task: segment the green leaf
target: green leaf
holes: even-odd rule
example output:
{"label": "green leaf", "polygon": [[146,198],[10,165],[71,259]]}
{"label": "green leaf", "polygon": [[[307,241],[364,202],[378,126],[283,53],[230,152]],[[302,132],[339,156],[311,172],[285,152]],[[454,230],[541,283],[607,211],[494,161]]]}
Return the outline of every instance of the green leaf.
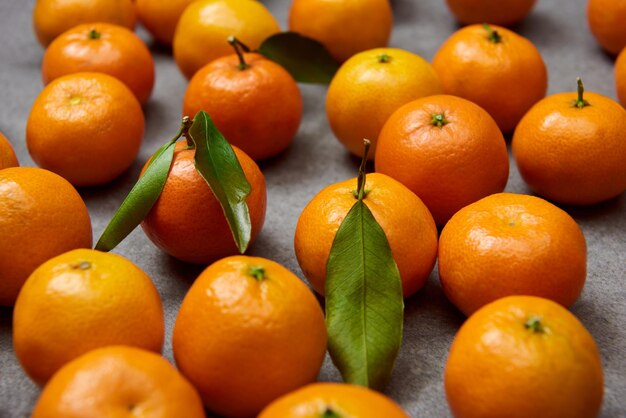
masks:
{"label": "green leaf", "polygon": [[384,232],[365,203],[358,199],[341,224],[334,240],[327,264],[326,293],[326,321],[329,337],[329,352],[333,361],[347,382],[381,390],[389,380],[402,339],[403,315],[404,307],[400,275]]}
{"label": "green leaf", "polygon": [[137,227],[148,214],[160,195],[165,184],[173,158],[176,141],[181,133],[177,137],[168,142],[158,149],[151,159],[144,173],[133,187],[118,209],[95,246],[95,250],[109,251],[116,247],[119,243]]}
{"label": "green leaf", "polygon": [[283,32],[271,36],[264,41],[259,48],[258,52],[281,65],[291,74],[296,81],[301,82],[310,83],[329,84],[339,67],[339,65],[324,46],[320,42],[293,32]]}
{"label": "green leaf", "polygon": [[251,222],[246,199],[251,191],[251,187],[231,146],[219,131],[208,114],[200,110],[195,117],[189,133],[196,147],[195,160],[195,167],[206,181],[221,205],[237,246],[241,253],[245,252],[251,240]]}

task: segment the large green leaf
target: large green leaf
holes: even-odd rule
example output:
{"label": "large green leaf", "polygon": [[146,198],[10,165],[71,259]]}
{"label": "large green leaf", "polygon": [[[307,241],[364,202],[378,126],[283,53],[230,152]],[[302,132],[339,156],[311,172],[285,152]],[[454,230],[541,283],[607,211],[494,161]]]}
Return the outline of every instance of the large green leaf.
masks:
{"label": "large green leaf", "polygon": [[144,173],[133,187],[118,209],[95,246],[95,250],[109,251],[116,247],[121,241],[137,227],[148,214],[160,195],[165,184],[173,158],[175,144],[180,135],[180,132],[177,137],[160,147],[151,159]]}
{"label": "large green leaf", "polygon": [[333,243],[327,264],[326,291],[326,320],[329,337],[329,353],[346,382],[373,388],[382,389],[389,379],[402,341],[403,315],[404,307],[400,275],[384,232],[363,200],[358,198],[340,226]]}
{"label": "large green leaf", "polygon": [[258,52],[283,66],[293,77],[297,82],[329,84],[338,69],[339,65],[330,54],[323,44],[317,41],[293,32],[283,32],[271,36],[264,41],[259,48]]}
{"label": "large green leaf", "polygon": [[241,253],[245,252],[251,240],[251,222],[246,199],[251,191],[251,185],[247,180],[240,164],[231,146],[219,131],[208,114],[201,110],[196,115],[189,131],[190,136],[196,147],[195,158],[195,167],[206,181],[221,205],[237,246]]}

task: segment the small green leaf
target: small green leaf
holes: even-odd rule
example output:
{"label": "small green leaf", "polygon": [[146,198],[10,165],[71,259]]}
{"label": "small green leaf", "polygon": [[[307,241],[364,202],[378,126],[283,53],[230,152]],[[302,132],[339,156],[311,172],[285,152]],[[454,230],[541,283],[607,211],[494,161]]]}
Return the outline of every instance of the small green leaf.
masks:
{"label": "small green leaf", "polygon": [[118,209],[95,246],[95,250],[109,251],[116,247],[119,243],[137,227],[148,214],[160,195],[165,184],[173,158],[175,144],[179,136],[171,140],[158,149],[151,159],[144,173],[133,187]]}
{"label": "small green leaf", "polygon": [[329,337],[329,353],[346,382],[381,390],[389,380],[402,339],[403,317],[404,307],[400,275],[384,232],[365,203],[358,199],[340,226],[333,243],[327,264],[326,293],[326,321]]}
{"label": "small green leaf", "polygon": [[259,48],[258,52],[281,65],[299,82],[312,83],[329,84],[339,67],[339,65],[324,46],[320,42],[293,32],[283,32],[271,36],[264,41]]}
{"label": "small green leaf", "polygon": [[206,181],[221,205],[237,246],[241,253],[245,252],[251,240],[251,222],[246,199],[251,191],[251,187],[231,146],[219,131],[208,114],[201,110],[196,115],[189,131],[190,136],[196,147],[195,158],[195,167]]}

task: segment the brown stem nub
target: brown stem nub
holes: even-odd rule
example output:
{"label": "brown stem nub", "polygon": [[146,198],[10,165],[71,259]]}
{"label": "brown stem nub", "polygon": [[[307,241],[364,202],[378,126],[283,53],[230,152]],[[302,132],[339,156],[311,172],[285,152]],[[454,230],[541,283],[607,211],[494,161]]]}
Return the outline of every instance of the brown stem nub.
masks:
{"label": "brown stem nub", "polygon": [[584,99],[583,94],[584,96],[584,87],[583,82],[581,77],[577,77],[577,92],[578,96],[576,100],[574,102],[574,107],[581,109],[587,106],[590,106],[589,102],[585,100]]}
{"label": "brown stem nub", "polygon": [[484,22],[483,27],[488,33],[488,39],[492,42],[497,44],[502,42],[502,37],[497,30],[494,30],[489,24],[485,23]]}
{"label": "brown stem nub", "polygon": [[94,40],[100,39],[101,35],[101,33],[99,32],[94,28],[89,31],[88,36],[89,39]]}
{"label": "brown stem nub", "polygon": [[250,65],[246,63],[243,56],[244,52],[250,52],[250,48],[237,39],[236,37],[232,35],[228,37],[228,42],[234,49],[239,59],[239,64],[238,66],[239,70],[244,70],[250,67]]}

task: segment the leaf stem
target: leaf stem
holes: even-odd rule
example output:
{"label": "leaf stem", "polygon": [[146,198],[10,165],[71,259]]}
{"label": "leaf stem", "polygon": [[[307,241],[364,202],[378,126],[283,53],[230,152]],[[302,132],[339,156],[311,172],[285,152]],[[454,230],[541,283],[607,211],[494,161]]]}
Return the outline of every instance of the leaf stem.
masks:
{"label": "leaf stem", "polygon": [[364,147],[364,151],[361,163],[359,169],[358,176],[357,189],[354,194],[357,200],[362,201],[366,194],[365,190],[366,178],[366,167],[368,159],[369,150],[371,145],[371,141],[367,139],[363,139]]}
{"label": "leaf stem", "polygon": [[577,90],[578,96],[576,100],[574,102],[574,107],[581,109],[585,107],[590,105],[588,101],[584,100],[583,96],[584,94],[584,87],[583,82],[581,77],[577,77]]}
{"label": "leaf stem", "polygon": [[245,52],[250,52],[250,48],[237,39],[236,37],[232,35],[228,37],[228,42],[233,48],[239,59],[239,63],[238,68],[240,70],[244,70],[250,67],[250,65],[246,63],[243,54]]}
{"label": "leaf stem", "polygon": [[488,39],[492,42],[496,44],[501,43],[502,41],[502,37],[497,30],[494,30],[489,24],[485,23],[484,22],[483,27],[488,33]]}

